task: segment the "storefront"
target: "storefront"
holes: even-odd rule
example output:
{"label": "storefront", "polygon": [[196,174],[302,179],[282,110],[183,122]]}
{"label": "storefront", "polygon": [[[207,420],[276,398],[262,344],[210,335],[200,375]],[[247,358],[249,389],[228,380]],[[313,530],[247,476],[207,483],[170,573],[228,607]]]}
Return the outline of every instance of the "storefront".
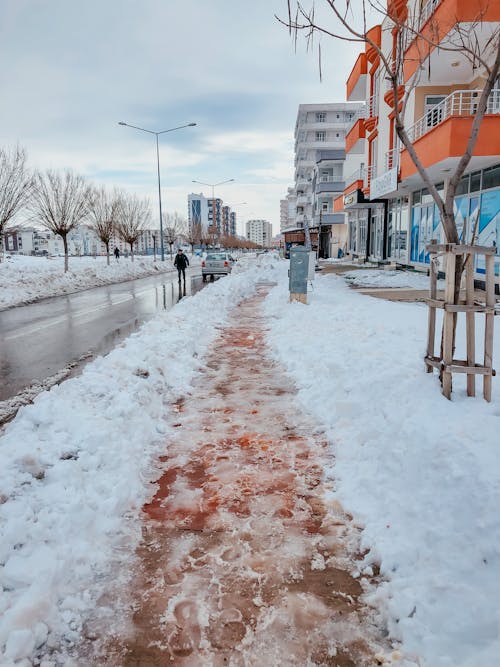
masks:
{"label": "storefront", "polygon": [[[473,173],[464,177],[459,184],[454,201],[454,209],[456,224],[460,239],[470,244],[472,237],[477,245],[497,247],[495,270],[497,276],[500,272],[500,165],[494,167]],[[412,193],[411,226],[411,241],[410,262],[417,264],[428,264],[430,260],[425,250],[426,245],[434,238],[439,242],[445,242],[438,209],[427,189],[425,188]],[[484,258],[479,257],[476,271],[481,274],[485,271]],[[440,195],[444,195],[444,184],[437,184]]]}
{"label": "storefront", "polygon": [[408,197],[403,197],[394,199],[388,201],[387,220],[387,236],[386,257],[392,261],[404,264],[408,263],[408,233],[409,211]]}
{"label": "storefront", "polygon": [[374,261],[383,261],[385,257],[386,211],[385,201],[372,201],[365,198],[363,192],[359,189],[344,196],[344,209],[347,213],[349,230],[348,235],[348,250],[354,258],[362,258]]}

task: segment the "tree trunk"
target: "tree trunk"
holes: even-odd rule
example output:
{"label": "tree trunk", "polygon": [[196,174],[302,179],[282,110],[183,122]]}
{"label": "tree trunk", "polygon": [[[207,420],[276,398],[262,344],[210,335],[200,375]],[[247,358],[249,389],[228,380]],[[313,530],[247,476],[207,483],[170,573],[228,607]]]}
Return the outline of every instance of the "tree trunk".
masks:
{"label": "tree trunk", "polygon": [[133,247],[133,243],[128,244],[130,245],[131,253],[131,260],[133,263],[134,259],[134,254]]}
{"label": "tree trunk", "polygon": [[68,270],[69,257],[68,250],[67,235],[61,235],[63,240],[64,252],[64,272],[66,273]]}
{"label": "tree trunk", "polygon": [[109,241],[105,243],[106,250],[107,262],[108,267],[110,264],[110,256],[109,245]]}

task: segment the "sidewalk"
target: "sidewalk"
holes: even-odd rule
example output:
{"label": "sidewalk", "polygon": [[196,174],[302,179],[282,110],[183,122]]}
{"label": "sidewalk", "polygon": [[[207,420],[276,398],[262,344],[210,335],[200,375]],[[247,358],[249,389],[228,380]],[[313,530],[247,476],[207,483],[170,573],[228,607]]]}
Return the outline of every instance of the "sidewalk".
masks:
{"label": "sidewalk", "polygon": [[154,498],[144,508],[143,541],[137,553],[138,561],[127,591],[110,591],[110,597],[102,601],[95,621],[83,630],[87,640],[78,648],[78,664],[95,664],[125,667],[145,667],[168,664],[195,667],[206,665],[296,666],[321,665],[356,667],[393,664],[391,645],[379,614],[363,604],[363,588],[376,586],[376,579],[369,571],[355,579],[351,574],[358,571],[360,532],[332,495],[333,480],[326,480],[322,471],[333,463],[323,435],[299,407],[292,382],[278,363],[267,359],[259,307],[268,289],[260,287],[256,296],[243,301],[234,310],[229,325],[222,329],[188,400],[176,404],[175,438],[168,445],[168,456],[161,457],[162,472]]}

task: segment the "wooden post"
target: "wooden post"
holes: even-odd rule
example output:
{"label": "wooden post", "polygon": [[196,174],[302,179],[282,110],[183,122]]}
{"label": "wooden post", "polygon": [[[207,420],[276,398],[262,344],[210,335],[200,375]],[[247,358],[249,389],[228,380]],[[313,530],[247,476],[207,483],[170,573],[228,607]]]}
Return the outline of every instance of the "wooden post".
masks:
{"label": "wooden post", "polygon": [[[452,364],[453,356],[453,341],[454,313],[449,311],[445,310],[443,316],[443,360],[444,366],[442,378],[443,393],[447,399],[451,399],[452,383],[452,374],[448,367]],[[452,252],[448,252],[446,259],[446,276],[445,299],[445,304],[454,304],[454,299],[455,273],[456,255]]]}
{"label": "wooden post", "polygon": [[[475,367],[475,313],[472,311],[466,311],[466,339],[467,367]],[[474,305],[474,255],[470,253],[466,262],[465,273],[466,271],[466,305]],[[475,374],[470,372],[467,376],[467,392],[468,396],[475,396]]]}
{"label": "wooden post", "polygon": [[485,315],[484,363],[485,368],[489,369],[491,373],[483,375],[483,395],[485,400],[491,402],[492,378],[492,365],[493,343],[495,296],[495,286],[494,263],[495,259],[493,253],[485,256],[486,266],[486,274],[485,278],[486,284],[486,307],[490,309]]}
{"label": "wooden post", "polygon": [[[428,330],[427,353],[428,357],[434,357],[435,336],[436,308],[430,305],[429,307],[428,320]],[[437,269],[436,265],[437,259],[437,255],[433,251],[429,249],[430,257],[430,298],[436,301],[437,293]],[[433,373],[433,366],[430,364],[426,364],[426,373]],[[434,245],[438,242],[434,239],[430,243]]]}

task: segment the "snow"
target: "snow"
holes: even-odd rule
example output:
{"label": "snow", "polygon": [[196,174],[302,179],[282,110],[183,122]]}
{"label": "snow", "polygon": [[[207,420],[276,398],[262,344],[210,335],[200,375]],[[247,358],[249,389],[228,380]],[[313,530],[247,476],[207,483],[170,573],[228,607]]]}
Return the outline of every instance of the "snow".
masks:
{"label": "snow", "polygon": [[[254,291],[257,280],[277,280],[265,302],[270,356],[280,359],[298,388],[298,400],[324,430],[334,455],[334,465],[328,472],[335,496],[363,529],[363,546],[369,551],[358,567],[362,574],[379,565],[383,580],[369,600],[387,615],[390,636],[400,640],[406,653],[419,656],[421,667],[473,667],[500,664],[500,445],[500,386],[494,377],[492,403],[483,402],[478,379],[478,398],[465,397],[465,377],[454,380],[453,401],[443,399],[436,376],[424,373],[423,361],[428,313],[423,304],[397,303],[374,299],[349,288],[342,276],[317,274],[309,305],[288,302],[287,263],[262,254],[257,260],[240,260],[232,273],[149,322],[106,357],[94,360],[81,375],[39,395],[31,406],[23,407],[0,439],[0,664],[12,665],[47,656],[51,646],[63,654],[77,638],[111,577],[118,584],[125,576],[141,536],[140,507],[155,492],[150,482],[158,476],[156,461],[170,435],[168,406],[189,393],[193,381],[204,369],[204,357],[233,306]],[[497,330],[493,360],[500,358],[500,341]],[[311,567],[322,570],[321,558],[315,557]],[[196,494],[184,496],[186,503],[196,503]],[[379,271],[381,281],[391,272]]]}
{"label": "snow", "polygon": [[[405,288],[424,290],[429,290],[429,277],[424,273],[415,271],[362,269],[345,272],[342,277],[350,284],[357,287]],[[438,280],[438,288],[444,288],[444,280]]]}
{"label": "snow", "polygon": [[[373,595],[373,602],[386,607],[391,635],[402,640],[404,649],[421,657],[429,667],[466,667],[500,664],[500,522],[497,511],[500,504],[500,391],[495,381],[491,405],[478,398],[467,398],[464,391],[465,376],[454,381],[453,401],[447,402],[441,395],[437,378],[422,371],[428,313],[423,305],[381,301],[350,290],[340,276],[317,276],[310,304],[287,303],[287,285],[284,279],[268,298],[266,306],[271,325],[269,340],[274,353],[283,361],[299,389],[299,399],[324,428],[335,453],[336,465],[330,472],[340,501],[364,527],[363,546],[370,550],[361,567],[379,563],[385,581]],[[494,360],[500,357],[499,335],[495,340]]]}
{"label": "snow", "polygon": [[80,634],[84,618],[104,589],[106,577],[121,580],[124,559],[130,559],[141,536],[139,511],[154,490],[149,482],[157,476],[156,458],[164,449],[169,430],[165,406],[188,392],[192,379],[203,370],[203,356],[233,306],[255,290],[255,281],[273,269],[256,267],[246,272],[238,265],[230,279],[218,280],[194,296],[185,298],[171,310],[155,318],[106,357],[89,364],[79,378],[73,378],[39,395],[31,406],[21,408],[0,439],[0,565],[0,664],[31,657],[40,636],[40,622],[48,628],[47,646],[64,651]]}
{"label": "snow", "polygon": [[[160,261],[154,262],[151,256],[135,256],[134,261],[126,257],[122,257],[117,261],[112,256],[109,267],[104,256],[92,257],[86,256],[69,258],[69,271],[64,274],[64,257],[43,258],[18,255],[7,256],[5,261],[0,262],[0,309],[28,303],[47,297],[70,293],[89,288],[147,276],[161,272],[174,270],[173,263],[167,254],[164,264]],[[198,265],[201,259],[193,256],[190,260],[191,265]]]}

